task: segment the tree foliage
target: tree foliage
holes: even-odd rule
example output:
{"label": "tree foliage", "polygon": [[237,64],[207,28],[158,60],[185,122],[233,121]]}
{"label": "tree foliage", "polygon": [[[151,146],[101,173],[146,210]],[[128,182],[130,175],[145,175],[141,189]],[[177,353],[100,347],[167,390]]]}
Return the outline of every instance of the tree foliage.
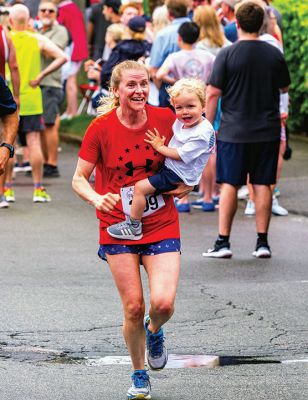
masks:
{"label": "tree foliage", "polygon": [[308,2],[295,0],[274,0],[273,5],[281,12],[283,19],[283,33],[285,57],[289,68],[292,82],[290,89],[290,105],[288,125],[291,131],[300,131],[308,133],[308,43]]}

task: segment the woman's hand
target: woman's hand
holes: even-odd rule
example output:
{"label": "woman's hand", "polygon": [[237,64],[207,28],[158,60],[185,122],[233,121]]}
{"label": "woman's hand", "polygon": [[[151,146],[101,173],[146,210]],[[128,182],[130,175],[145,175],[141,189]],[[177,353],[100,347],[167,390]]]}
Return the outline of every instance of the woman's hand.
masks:
{"label": "woman's hand", "polygon": [[109,212],[113,210],[115,206],[120,199],[120,195],[112,193],[108,193],[104,195],[101,195],[97,194],[91,202],[91,203],[97,210],[105,212]]}
{"label": "woman's hand", "polygon": [[154,128],[155,133],[149,130],[145,133],[148,138],[149,139],[144,139],[144,141],[150,144],[155,150],[159,151],[159,148],[163,146],[164,146],[165,140],[166,140],[165,136],[162,136],[161,138],[160,134],[156,128]]}
{"label": "woman's hand", "polygon": [[184,183],[179,183],[177,186],[177,188],[168,192],[167,192],[163,194],[172,195],[180,199],[189,193],[193,190],[194,186],[189,186]]}

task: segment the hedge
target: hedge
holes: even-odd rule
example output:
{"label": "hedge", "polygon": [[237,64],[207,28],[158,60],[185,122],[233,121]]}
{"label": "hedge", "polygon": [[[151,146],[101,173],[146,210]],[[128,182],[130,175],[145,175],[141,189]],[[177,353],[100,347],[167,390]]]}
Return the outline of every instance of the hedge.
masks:
{"label": "hedge", "polygon": [[296,132],[303,132],[308,133],[308,43],[308,2],[295,0],[274,0],[273,5],[282,13],[283,23],[283,33],[285,57],[290,71],[292,83],[290,89],[290,104],[288,125],[291,131]]}

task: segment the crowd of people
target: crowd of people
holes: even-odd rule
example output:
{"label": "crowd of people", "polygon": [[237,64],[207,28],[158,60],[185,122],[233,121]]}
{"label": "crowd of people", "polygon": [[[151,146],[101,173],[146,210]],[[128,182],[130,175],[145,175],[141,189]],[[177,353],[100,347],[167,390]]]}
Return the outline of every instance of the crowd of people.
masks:
{"label": "crowd of people", "polygon": [[[73,181],[73,188],[80,197],[95,207],[100,226],[99,257],[108,263],[122,302],[124,315],[123,333],[133,366],[132,384],[127,393],[127,399],[151,399],[150,377],[145,367],[145,345],[148,366],[153,370],[160,370],[166,365],[168,357],[162,325],[172,317],[179,275],[181,247],[178,214],[196,208],[204,212],[212,212],[219,208],[218,236],[212,248],[203,253],[204,257],[231,258],[230,234],[239,198],[247,198],[245,215],[256,215],[256,246],[252,254],[257,258],[272,257],[268,236],[271,214],[286,216],[288,212],[278,204],[276,183],[280,176],[286,144],[289,74],[283,55],[281,15],[267,0],[166,0],[164,4],[150,4],[146,1],[108,0],[92,4],[83,12],[70,0],[42,0],[36,7],[28,0],[12,0],[7,6],[1,27],[0,54],[0,75],[9,82],[13,94],[4,110],[11,118],[19,112],[18,143],[23,150],[22,164],[14,167],[31,169],[34,187],[33,201],[39,203],[51,202],[51,198],[44,188],[42,179],[60,176],[57,162],[59,125],[61,120],[74,118],[78,111],[77,95],[78,91],[77,76],[82,66],[91,86],[97,89],[93,104],[98,116],[88,127],[83,140]],[[14,135],[7,133],[6,117],[2,117],[4,123],[3,142],[0,147],[0,207],[5,208],[16,199],[13,188],[14,154]],[[145,303],[140,275],[140,263],[145,267],[150,286],[150,310],[145,316]],[[194,188],[201,198],[192,202],[188,194]],[[65,93],[66,109],[59,115]],[[95,171],[95,184],[89,181]]]}

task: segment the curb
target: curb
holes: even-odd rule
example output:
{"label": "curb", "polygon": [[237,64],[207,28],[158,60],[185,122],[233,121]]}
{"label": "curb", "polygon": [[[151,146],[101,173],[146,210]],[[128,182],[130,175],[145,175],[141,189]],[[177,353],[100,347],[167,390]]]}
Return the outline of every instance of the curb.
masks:
{"label": "curb", "polygon": [[307,143],[308,141],[308,136],[301,135],[291,134],[290,133],[289,138],[290,140],[305,142]]}
{"label": "curb", "polygon": [[65,142],[66,143],[74,144],[80,146],[82,142],[82,138],[79,136],[75,134],[64,133],[60,133],[59,136],[61,141]]}

